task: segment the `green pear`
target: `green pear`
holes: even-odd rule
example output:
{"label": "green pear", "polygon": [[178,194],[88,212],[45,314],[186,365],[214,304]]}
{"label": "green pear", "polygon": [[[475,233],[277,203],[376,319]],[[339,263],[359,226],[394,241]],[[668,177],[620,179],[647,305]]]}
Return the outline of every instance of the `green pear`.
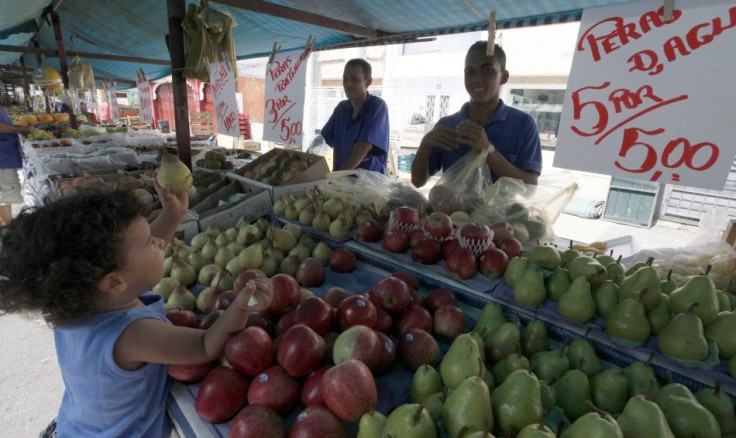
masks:
{"label": "green pear", "polygon": [[654,258],[650,258],[651,260],[637,262],[633,265],[626,269],[625,274],[627,276],[631,275],[639,269],[639,268],[651,265],[654,260]]}
{"label": "green pear", "polygon": [[609,316],[606,322],[606,330],[613,336],[623,340],[641,345],[644,344],[650,335],[651,329],[649,321],[646,316],[644,305],[637,299],[629,298],[621,301],[620,303]]}
{"label": "green pear", "polygon": [[561,263],[561,257],[557,249],[551,246],[534,246],[525,254],[529,262],[534,264],[545,270],[552,271],[558,268]]}
{"label": "green pear", "polygon": [[536,353],[542,351],[546,351],[550,349],[546,326],[541,320],[533,320],[526,325],[522,331],[521,345],[522,349],[522,354],[528,357],[532,357]]}
{"label": "green pear", "polygon": [[671,278],[673,270],[669,269],[665,280],[660,280],[660,292],[666,295],[668,295],[676,289],[677,285],[673,279]]}
{"label": "green pear", "polygon": [[530,370],[530,365],[529,360],[519,352],[517,352],[508,356],[495,364],[492,369],[493,376],[495,384],[500,384],[505,381],[508,376],[513,372],[517,370]]}
{"label": "green pear", "polygon": [[620,263],[620,256],[617,262],[609,264],[605,266],[607,272],[606,279],[613,281],[617,286],[622,282],[626,275],[625,272],[626,269],[624,265]]}
{"label": "green pear", "polygon": [[676,437],[688,437],[717,438],[721,436],[720,426],[714,415],[699,403],[697,399],[687,387],[679,383],[669,383],[661,388],[654,400],[663,412],[672,431]]}
{"label": "green pear", "polygon": [[671,311],[676,314],[687,312],[693,304],[698,303],[698,305],[693,311],[703,322],[703,324],[707,324],[715,320],[719,312],[719,304],[715,286],[712,280],[706,274],[691,277],[681,286],[672,291],[669,296],[669,303]]}
{"label": "green pear", "polygon": [[580,370],[589,378],[601,372],[602,366],[600,359],[597,357],[594,347],[584,338],[578,338],[569,344],[566,353],[571,368],[575,368],[581,363],[581,359],[583,360],[583,364]]}
{"label": "green pear", "polygon": [[435,393],[426,398],[422,404],[436,423],[441,420],[441,415],[443,406],[445,401],[447,397],[447,388],[444,388],[442,392]]}
{"label": "green pear", "polygon": [[443,406],[442,419],[449,437],[458,437],[463,429],[466,434],[484,430],[484,426],[489,430],[493,430],[494,421],[489,388],[481,378],[475,376],[464,379],[449,395]]}
{"label": "green pear", "polygon": [[372,410],[372,411],[364,413],[359,420],[357,438],[382,438],[383,431],[386,421],[386,416],[378,411]]}
{"label": "green pear", "polygon": [[572,282],[569,289],[559,298],[558,309],[559,313],[568,318],[581,323],[586,323],[592,319],[595,315],[595,304],[591,292],[591,283],[583,276],[577,276]]}
{"label": "green pear", "polygon": [[647,313],[647,319],[649,320],[651,328],[651,334],[656,336],[671,322],[671,314],[669,306],[669,295],[662,295],[660,303],[653,309]]}
{"label": "green pear", "polygon": [[169,276],[177,280],[182,286],[189,287],[194,285],[197,279],[197,274],[190,264],[176,254],[172,258],[172,264],[171,271]]}
{"label": "green pear", "polygon": [[517,345],[520,341],[521,337],[520,331],[516,323],[508,322],[498,327],[495,332],[493,332],[488,340],[485,344],[486,356],[490,361],[491,358],[495,362],[499,362],[509,355],[517,351]]}
{"label": "green pear", "polygon": [[723,291],[717,290],[716,293],[718,299],[719,305],[719,313],[722,312],[728,312],[732,311],[732,307],[729,299],[727,295]]}
{"label": "green pear", "polygon": [[501,306],[496,303],[488,302],[484,306],[477,318],[473,330],[479,332],[486,343],[487,343],[490,338],[497,328],[506,322]]}
{"label": "green pear", "polygon": [[688,360],[701,361],[708,357],[709,347],[704,334],[703,324],[699,317],[691,311],[687,311],[689,312],[677,314],[665,328],[663,328],[657,337],[657,344],[660,351],[666,355],[677,359]]}
{"label": "green pear", "polygon": [[546,298],[546,290],[543,275],[539,269],[533,265],[530,265],[523,274],[514,284],[512,288],[514,300],[526,306],[537,307],[543,304]]}
{"label": "green pear", "polygon": [[662,295],[660,291],[660,282],[656,268],[648,265],[640,268],[632,274],[625,277],[619,285],[619,297],[621,301],[628,298],[639,298],[645,308],[645,312],[649,312],[659,304]]}
{"label": "green pear", "polygon": [[432,365],[424,364],[418,367],[415,371],[409,389],[409,401],[412,403],[423,403],[426,398],[434,393],[441,392],[443,388],[443,383],[439,373]]}
{"label": "green pear", "polygon": [[623,370],[628,383],[628,396],[632,397],[636,395],[647,395],[651,387],[652,397],[659,391],[659,386],[654,371],[649,363],[638,361],[634,361]]}
{"label": "green pear", "polygon": [[165,310],[174,309],[179,309],[194,310],[196,305],[196,296],[191,292],[185,286],[180,284],[173,289],[165,305]]}
{"label": "green pear", "polygon": [[198,293],[195,304],[197,310],[202,313],[210,313],[217,299],[225,290],[216,285],[212,285],[207,287]]}
{"label": "green pear", "polygon": [[733,355],[728,361],[727,365],[728,373],[731,377],[736,378],[736,355]]}
{"label": "green pear", "polygon": [[275,228],[271,228],[267,233],[272,245],[277,249],[283,251],[287,253],[297,244],[297,239],[292,232],[285,229]]}
{"label": "green pear", "polygon": [[545,412],[549,412],[556,404],[556,395],[553,386],[549,383],[543,380],[540,380],[540,390],[541,396],[540,396],[543,409]]}
{"label": "green pear", "polygon": [[[617,421],[626,438],[649,438],[653,437],[670,438],[675,438],[667,422],[665,415],[657,404],[652,401],[653,394],[651,393],[647,396],[639,394],[632,397],[627,401],[621,414],[617,417]],[[654,387],[654,381],[652,381],[652,390]]]}
{"label": "green pear", "polygon": [[592,410],[585,402],[590,399],[590,386],[588,378],[583,372],[578,369],[570,369],[563,374],[553,385],[556,396],[556,404],[562,409],[569,420],[573,422],[585,414]]}
{"label": "green pear", "polygon": [[152,288],[152,292],[157,295],[159,295],[163,298],[164,302],[166,302],[174,289],[179,286],[179,282],[175,279],[171,277],[164,277],[159,280],[159,282]]}
{"label": "green pear", "polygon": [[558,269],[551,275],[545,279],[545,287],[547,291],[547,297],[553,301],[558,302],[560,297],[568,290],[572,281],[570,277],[569,272],[565,269]]}
{"label": "green pear", "polygon": [[499,387],[493,390],[491,397],[494,419],[499,428],[507,435],[512,431],[519,431],[529,424],[538,424],[543,415],[540,384],[536,376],[525,369],[517,369],[510,374]]}
{"label": "green pear", "polygon": [[480,375],[479,363],[483,367],[483,362],[480,356],[478,346],[469,333],[463,333],[455,338],[440,362],[440,375],[445,386],[453,390],[464,380],[471,376],[476,376]]}
{"label": "green pear", "polygon": [[594,258],[596,258],[600,264],[606,267],[610,264],[614,263],[617,261],[616,260],[613,256],[613,250],[610,250],[610,254],[606,254],[594,255]]}
{"label": "green pear", "polygon": [[608,413],[600,410],[586,413],[576,420],[562,433],[561,438],[581,438],[585,437],[606,438],[625,438],[618,424]]}
{"label": "green pear", "polygon": [[386,418],[383,430],[383,435],[387,438],[436,438],[438,434],[437,428],[432,418],[427,410],[420,404],[411,403],[401,405],[395,408]]}
{"label": "green pear", "polygon": [[591,399],[595,406],[611,414],[616,414],[621,412],[629,399],[628,394],[628,384],[624,373],[621,369],[611,368],[602,371],[590,379],[591,393]]}
{"label": "green pear", "polygon": [[480,328],[480,332],[472,329],[469,333],[478,346],[480,355],[485,364],[486,359],[485,350],[485,342],[482,336],[482,332],[486,330],[485,328]]}
{"label": "green pear", "polygon": [[505,271],[504,272],[504,280],[509,287],[513,287],[517,280],[521,278],[524,273],[527,269],[528,265],[528,261],[526,257],[522,256],[517,256],[510,259]]}
{"label": "green pear", "polygon": [[263,249],[261,245],[257,243],[254,243],[244,249],[239,253],[237,257],[241,267],[245,270],[255,268],[259,268],[263,261]]}
{"label": "green pear", "polygon": [[579,277],[585,277],[593,287],[598,285],[606,279],[607,273],[606,268],[594,258],[586,255],[580,255],[571,261],[568,266],[568,270],[571,278],[573,281]]}
{"label": "green pear", "polygon": [[570,368],[568,360],[564,353],[565,345],[559,350],[543,351],[534,355],[531,361],[532,365],[532,370],[537,376],[541,380],[549,382],[562,376]]}
{"label": "green pear", "polygon": [[707,340],[714,342],[718,345],[720,358],[727,360],[736,355],[736,329],[736,313],[732,312],[720,312],[716,319],[711,322],[704,327],[704,333]]}
{"label": "green pear", "polygon": [[734,410],[734,406],[730,396],[721,392],[720,388],[721,382],[716,382],[715,388],[705,388],[701,389],[694,394],[699,403],[711,412],[718,422],[723,434],[736,433],[736,414]]}
{"label": "green pear", "polygon": [[557,434],[553,431],[542,422],[537,423],[539,424],[531,424],[524,427],[515,438],[555,438]]}
{"label": "green pear", "polygon": [[618,285],[613,281],[608,279],[592,290],[592,294],[596,309],[596,314],[606,320],[620,302],[618,292]]}

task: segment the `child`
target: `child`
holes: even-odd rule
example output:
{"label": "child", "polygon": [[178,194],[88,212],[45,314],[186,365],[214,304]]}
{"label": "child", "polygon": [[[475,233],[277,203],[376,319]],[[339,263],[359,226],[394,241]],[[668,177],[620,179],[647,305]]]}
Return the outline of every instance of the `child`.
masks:
{"label": "child", "polygon": [[156,189],[162,202],[163,212],[150,224],[143,218],[144,208],[130,191],[119,191],[64,198],[46,206],[23,211],[7,226],[0,230],[0,312],[40,311],[53,328],[57,353],[65,390],[56,422],[57,437],[160,437],[164,433],[165,403],[168,390],[167,364],[201,363],[221,357],[227,340],[245,327],[249,310],[248,303],[255,290],[255,284],[249,284],[209,330],[172,326],[164,316],[164,304],[157,295],[145,294],[162,278],[164,271],[164,247],[177,228],[187,209],[187,194],[175,195],[157,185]]}

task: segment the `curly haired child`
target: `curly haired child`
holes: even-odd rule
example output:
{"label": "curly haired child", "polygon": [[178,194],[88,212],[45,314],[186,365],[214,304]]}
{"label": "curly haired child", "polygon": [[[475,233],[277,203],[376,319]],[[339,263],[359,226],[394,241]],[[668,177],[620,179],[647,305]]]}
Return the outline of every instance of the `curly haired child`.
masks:
{"label": "curly haired child", "polygon": [[165,403],[168,390],[167,364],[201,363],[221,357],[227,340],[246,326],[250,299],[256,287],[252,284],[245,288],[212,327],[206,330],[174,326],[164,317],[164,305],[158,296],[146,293],[162,278],[164,271],[164,246],[171,238],[187,210],[187,193],[176,195],[156,185],[163,211],[150,225],[144,217],[145,208],[130,191],[91,194],[65,198],[45,206],[24,210],[8,225],[0,230],[0,312],[39,312],[54,329],[55,344],[65,390],[56,421],[56,437],[114,436],[119,437],[160,437],[164,433]]}

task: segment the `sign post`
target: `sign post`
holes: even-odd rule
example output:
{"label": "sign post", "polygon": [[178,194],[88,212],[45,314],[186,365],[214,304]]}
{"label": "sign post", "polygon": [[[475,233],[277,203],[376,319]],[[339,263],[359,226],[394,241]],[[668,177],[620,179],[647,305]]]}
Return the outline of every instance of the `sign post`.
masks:
{"label": "sign post", "polygon": [[219,134],[238,138],[240,135],[237,98],[236,97],[237,90],[235,77],[228,61],[222,62],[209,63],[209,70],[216,120]]}
{"label": "sign post", "polygon": [[732,74],[736,68],[736,57],[731,56],[736,46],[736,7],[733,3],[714,0],[678,0],[669,20],[665,19],[662,0],[646,0],[584,10],[562,112],[554,166],[662,183],[671,183],[719,190],[723,188],[736,152],[736,127],[732,110],[736,97]]}

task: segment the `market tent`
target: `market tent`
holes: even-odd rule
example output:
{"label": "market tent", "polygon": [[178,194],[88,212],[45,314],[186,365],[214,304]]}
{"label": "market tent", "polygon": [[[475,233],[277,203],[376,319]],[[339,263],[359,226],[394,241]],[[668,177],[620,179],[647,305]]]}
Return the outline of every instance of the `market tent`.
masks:
{"label": "market tent", "polygon": [[[436,35],[488,29],[490,10],[496,10],[497,27],[516,27],[579,20],[584,8],[621,3],[630,0],[541,0],[529,1],[507,0],[314,0],[210,0],[211,6],[232,16],[237,23],[233,35],[238,59],[269,55],[275,41],[285,50],[303,47],[310,34],[316,38],[315,51],[361,45],[377,45],[417,41]],[[171,74],[170,58],[166,42],[168,31],[167,2],[162,0],[110,0],[100,1],[66,0],[0,0],[0,76],[7,81],[21,83],[19,59],[25,50],[24,67],[30,69],[37,65],[36,55],[40,52],[45,56],[41,63],[58,68],[57,44],[48,12],[55,11],[58,16],[68,63],[77,54],[92,65],[96,77],[117,80],[119,88],[130,88],[141,68],[151,80]],[[186,0],[187,6],[198,1]]]}

